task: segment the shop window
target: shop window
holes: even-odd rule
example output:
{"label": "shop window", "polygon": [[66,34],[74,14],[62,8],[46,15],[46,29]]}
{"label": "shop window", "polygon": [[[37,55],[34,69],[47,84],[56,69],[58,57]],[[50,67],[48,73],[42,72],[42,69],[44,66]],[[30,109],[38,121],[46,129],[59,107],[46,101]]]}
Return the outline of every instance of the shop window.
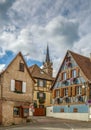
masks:
{"label": "shop window", "polygon": [[23,117],[28,117],[29,115],[29,108],[24,108],[23,111]]}
{"label": "shop window", "polygon": [[75,108],[74,107],[73,112],[78,112],[78,110],[79,109]]}
{"label": "shop window", "polygon": [[24,72],[24,63],[19,63],[19,70],[23,72]]}
{"label": "shop window", "polygon": [[14,107],[13,112],[14,117],[15,116],[19,116],[20,118],[20,107]]}

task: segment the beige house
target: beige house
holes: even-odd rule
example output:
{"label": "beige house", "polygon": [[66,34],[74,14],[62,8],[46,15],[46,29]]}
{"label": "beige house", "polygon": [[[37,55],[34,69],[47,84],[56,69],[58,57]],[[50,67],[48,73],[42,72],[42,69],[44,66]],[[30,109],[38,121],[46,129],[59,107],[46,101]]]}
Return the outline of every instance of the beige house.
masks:
{"label": "beige house", "polygon": [[54,79],[51,77],[40,68],[36,65],[34,65],[29,68],[29,69],[31,73],[32,76],[36,82],[34,86],[33,97],[34,107],[37,108],[45,108],[45,107],[50,105],[51,99],[51,97],[50,88],[52,84]]}
{"label": "beige house", "polygon": [[23,57],[21,53],[19,52],[17,55],[4,71],[0,74],[0,124],[7,125],[15,124],[24,123],[27,121],[27,117],[29,116],[29,109],[32,102],[32,96],[33,92],[34,80],[33,80],[28,68]]}
{"label": "beige house", "polygon": [[52,63],[50,59],[49,53],[49,49],[47,45],[46,58],[44,62],[43,61],[43,65],[42,69],[37,65],[36,64],[30,67],[29,68],[30,72],[32,76],[36,82],[34,86],[33,96],[33,100],[35,109],[34,115],[45,115],[45,112],[43,111],[42,110],[51,104],[52,100],[50,89],[54,80],[53,75],[52,77],[53,73],[53,68]]}

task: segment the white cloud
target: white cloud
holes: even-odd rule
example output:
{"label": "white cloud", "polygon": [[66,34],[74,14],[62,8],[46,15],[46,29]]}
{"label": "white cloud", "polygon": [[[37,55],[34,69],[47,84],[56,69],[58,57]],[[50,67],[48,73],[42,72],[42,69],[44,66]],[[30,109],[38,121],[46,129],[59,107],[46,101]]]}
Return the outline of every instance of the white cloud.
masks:
{"label": "white cloud", "polygon": [[[0,56],[4,55],[7,49],[15,53],[19,51],[22,51],[24,55],[25,54],[29,53],[30,54],[30,58],[36,60],[43,61],[45,57],[44,51],[46,48],[48,42],[50,49],[50,54],[54,64],[54,69],[57,71],[65,54],[68,48],[82,54],[87,55],[91,50],[90,51],[91,42],[90,44],[91,28],[90,24],[91,18],[91,1],[89,0],[75,0],[77,1],[70,0],[66,0],[64,3],[64,0],[25,0],[17,0],[11,3],[10,0],[7,0],[7,5],[3,4],[3,10],[0,10],[2,18],[4,20],[0,26],[1,26],[0,31]],[[3,3],[6,0],[2,0]],[[6,17],[7,15],[7,19],[6,21]]]}
{"label": "white cloud", "polygon": [[89,34],[88,34],[80,39],[79,42],[74,43],[73,50],[77,52],[83,54],[81,55],[89,56],[91,52],[91,33]]}
{"label": "white cloud", "polygon": [[0,64],[0,72],[2,72],[5,68],[5,64]]}

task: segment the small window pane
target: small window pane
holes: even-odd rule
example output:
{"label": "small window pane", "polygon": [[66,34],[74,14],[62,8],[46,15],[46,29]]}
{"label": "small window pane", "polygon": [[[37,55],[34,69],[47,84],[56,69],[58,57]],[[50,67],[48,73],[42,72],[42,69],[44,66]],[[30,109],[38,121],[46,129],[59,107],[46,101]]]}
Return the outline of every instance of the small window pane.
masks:
{"label": "small window pane", "polygon": [[14,107],[13,112],[14,116],[20,116],[20,107]]}

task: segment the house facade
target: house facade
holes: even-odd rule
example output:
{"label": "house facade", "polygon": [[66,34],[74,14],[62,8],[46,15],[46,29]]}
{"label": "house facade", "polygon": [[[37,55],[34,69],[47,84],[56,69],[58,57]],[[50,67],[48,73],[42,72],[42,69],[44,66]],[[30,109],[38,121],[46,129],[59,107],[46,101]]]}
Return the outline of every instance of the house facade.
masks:
{"label": "house facade", "polygon": [[29,116],[29,109],[33,99],[32,100],[34,81],[30,73],[23,57],[21,53],[19,52],[17,55],[8,66],[0,75],[0,124],[5,125],[10,125],[15,124],[26,123],[27,119]]}
{"label": "house facade", "polygon": [[87,57],[80,55],[70,51],[67,51],[66,56],[65,56],[61,66],[59,70],[56,78],[52,87],[51,86],[52,96],[52,106],[47,108],[47,116],[51,116],[60,118],[69,119],[83,120],[87,121],[91,119],[91,59]]}
{"label": "house facade", "polygon": [[41,69],[38,65],[34,65],[30,67],[29,68],[30,72],[32,76],[36,82],[34,86],[33,95],[33,99],[35,109],[36,108],[46,108],[46,106],[50,106],[51,101],[52,99],[50,91],[50,89],[54,80],[53,76],[52,78],[53,71],[52,62],[50,61],[49,50],[48,46],[47,45],[46,58],[44,64],[43,62],[43,66]]}
{"label": "house facade", "polygon": [[36,65],[34,65],[29,68],[29,69],[31,73],[32,76],[36,82],[34,86],[33,93],[33,97],[34,107],[37,108],[45,108],[45,107],[50,105],[51,100],[50,91],[51,86],[53,82],[53,78],[48,75],[40,68]]}

